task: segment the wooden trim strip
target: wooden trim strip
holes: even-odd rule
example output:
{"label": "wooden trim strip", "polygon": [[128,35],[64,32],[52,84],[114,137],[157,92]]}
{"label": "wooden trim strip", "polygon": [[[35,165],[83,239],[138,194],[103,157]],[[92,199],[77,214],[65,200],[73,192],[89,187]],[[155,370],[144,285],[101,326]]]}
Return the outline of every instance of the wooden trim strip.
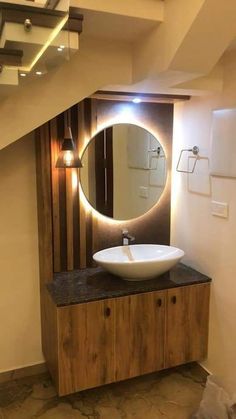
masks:
{"label": "wooden trim strip", "polygon": [[121,101],[132,101],[134,97],[139,97],[143,102],[156,103],[174,103],[180,101],[186,101],[191,99],[191,96],[187,95],[182,95],[160,94],[147,93],[137,92],[126,92],[108,91],[99,90],[89,97],[93,99]]}
{"label": "wooden trim strip", "polygon": [[3,65],[21,66],[22,62],[23,52],[23,50],[14,49],[0,48],[0,64]]}
{"label": "wooden trim strip", "polygon": [[45,373],[49,372],[48,371],[45,361],[44,363],[41,363],[16,369],[0,373],[0,384],[15,380],[16,380],[28,377]]}

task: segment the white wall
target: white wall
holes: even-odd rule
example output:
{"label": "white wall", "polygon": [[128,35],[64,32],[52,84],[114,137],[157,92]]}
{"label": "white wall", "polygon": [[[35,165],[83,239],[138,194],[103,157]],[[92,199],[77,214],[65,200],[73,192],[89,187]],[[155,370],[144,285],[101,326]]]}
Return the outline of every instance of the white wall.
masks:
{"label": "white wall", "polygon": [[[228,391],[236,394],[236,366],[235,362],[236,346],[236,211],[236,179],[214,177],[210,177],[208,166],[209,162],[207,158],[198,162],[196,175],[189,175],[177,173],[175,169],[178,156],[181,148],[198,145],[202,156],[209,156],[210,149],[211,112],[213,108],[236,107],[236,57],[234,53],[229,55],[225,61],[224,89],[221,95],[204,98],[193,98],[188,102],[175,105],[173,157],[172,210],[171,242],[186,252],[184,262],[189,265],[208,275],[213,278],[211,297],[209,347],[208,359],[204,362],[204,366],[211,372],[219,376]],[[229,203],[229,219],[223,219],[211,215],[211,200],[221,201]]]}
{"label": "white wall", "polygon": [[41,349],[40,315],[39,300],[39,281],[37,225],[36,185],[34,139],[32,133],[0,151],[0,264],[1,268],[0,283],[1,290],[0,307],[1,330],[0,347],[0,372],[35,364],[43,361]]}

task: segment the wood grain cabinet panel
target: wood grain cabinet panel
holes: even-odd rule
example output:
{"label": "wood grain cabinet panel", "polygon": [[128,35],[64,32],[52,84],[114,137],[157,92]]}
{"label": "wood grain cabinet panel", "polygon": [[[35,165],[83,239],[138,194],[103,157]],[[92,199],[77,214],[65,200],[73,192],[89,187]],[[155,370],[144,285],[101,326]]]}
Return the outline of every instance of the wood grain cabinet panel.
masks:
{"label": "wood grain cabinet panel", "polygon": [[115,377],[116,381],[122,380],[158,370],[164,368],[164,338],[165,316],[165,296],[166,292],[152,292],[139,295],[134,295],[120,298],[115,301],[116,318],[115,329],[115,359],[116,365]]}
{"label": "wood grain cabinet panel", "polygon": [[207,354],[208,334],[209,302],[210,284],[201,284],[171,289],[167,291],[166,335],[165,350],[165,368],[167,368],[198,360],[205,358]]}
{"label": "wood grain cabinet panel", "polygon": [[201,284],[145,293],[57,308],[57,337],[56,341],[58,354],[54,354],[58,364],[58,373],[54,375],[59,394],[63,395],[160,370],[189,362],[203,359],[207,353],[210,284]]}
{"label": "wood grain cabinet panel", "polygon": [[114,300],[102,300],[99,301],[70,306],[58,309],[59,358],[59,395],[67,394],[81,390],[98,386],[114,381]]}

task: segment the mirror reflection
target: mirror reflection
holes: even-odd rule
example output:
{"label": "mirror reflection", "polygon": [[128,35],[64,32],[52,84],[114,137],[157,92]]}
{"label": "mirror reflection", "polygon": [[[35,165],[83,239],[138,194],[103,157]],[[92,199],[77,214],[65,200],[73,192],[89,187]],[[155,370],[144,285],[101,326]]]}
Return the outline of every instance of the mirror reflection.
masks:
{"label": "mirror reflection", "polygon": [[165,186],[167,170],[166,163],[166,158],[161,143],[150,132],[138,126],[130,124],[117,124],[105,129],[92,138],[84,152],[82,158],[83,169],[80,172],[80,179],[82,188],[86,197],[89,202],[99,213],[118,220],[126,220],[138,217],[144,214],[156,204],[162,194]]}

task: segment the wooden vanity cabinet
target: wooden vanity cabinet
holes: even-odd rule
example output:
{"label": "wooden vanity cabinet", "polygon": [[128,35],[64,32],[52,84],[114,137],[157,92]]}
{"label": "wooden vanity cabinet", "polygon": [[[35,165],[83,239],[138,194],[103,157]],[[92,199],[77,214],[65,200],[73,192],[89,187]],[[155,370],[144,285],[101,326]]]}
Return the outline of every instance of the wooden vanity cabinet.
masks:
{"label": "wooden vanity cabinet", "polygon": [[203,359],[207,356],[208,336],[209,302],[210,288],[209,283],[175,288],[167,290],[166,328],[165,351],[165,368],[168,368],[190,362]]}
{"label": "wooden vanity cabinet", "polygon": [[166,292],[159,291],[123,297],[115,300],[116,319],[115,324],[115,381],[119,381],[144,374],[159,370],[164,368],[164,348]]}
{"label": "wooden vanity cabinet", "polygon": [[55,307],[57,322],[57,343],[55,348],[58,366],[58,370],[54,377],[57,385],[59,396],[152,372],[204,358],[207,353],[208,323],[209,307],[209,295],[210,283],[145,293],[61,307]]}
{"label": "wooden vanity cabinet", "polygon": [[114,381],[114,364],[115,360],[114,353],[114,331],[115,301],[107,299],[98,301],[68,306],[58,309],[58,356],[59,378],[58,386],[59,394],[63,395],[86,389],[103,385]]}

